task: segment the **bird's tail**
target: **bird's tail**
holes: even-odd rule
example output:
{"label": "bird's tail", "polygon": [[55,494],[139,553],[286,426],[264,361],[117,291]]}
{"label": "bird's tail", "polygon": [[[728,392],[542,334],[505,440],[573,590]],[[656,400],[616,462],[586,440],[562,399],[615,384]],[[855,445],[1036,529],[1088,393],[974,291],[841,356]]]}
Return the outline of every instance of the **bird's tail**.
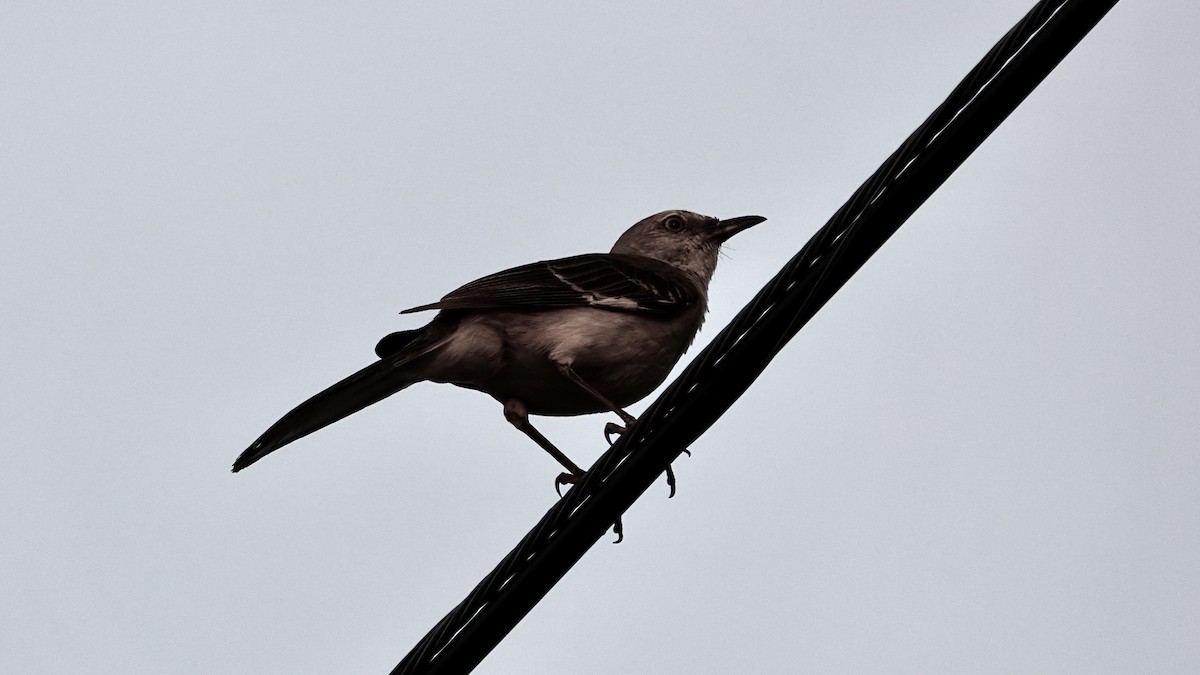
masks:
{"label": "bird's tail", "polygon": [[[428,353],[439,345],[419,339],[424,335],[411,335],[408,342],[424,342],[415,348],[391,355],[364,368],[317,394],[290,411],[269,428],[236,459],[232,467],[233,473],[242,470],[277,449],[310,434],[383,399],[423,379],[410,364],[414,359]],[[408,331],[415,334],[421,331]]]}

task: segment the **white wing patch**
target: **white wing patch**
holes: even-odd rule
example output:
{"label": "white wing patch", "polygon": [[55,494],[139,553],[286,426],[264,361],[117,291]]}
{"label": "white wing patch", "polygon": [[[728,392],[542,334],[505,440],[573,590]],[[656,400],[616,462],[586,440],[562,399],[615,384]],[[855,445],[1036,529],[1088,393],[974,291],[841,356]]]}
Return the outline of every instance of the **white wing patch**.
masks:
{"label": "white wing patch", "polygon": [[590,292],[574,283],[564,276],[552,265],[548,265],[547,268],[555,278],[568,287],[586,297],[592,294]]}
{"label": "white wing patch", "polygon": [[588,297],[589,304],[593,306],[635,310],[642,308],[637,301],[630,298],[606,297],[592,293]]}
{"label": "white wing patch", "polygon": [[[637,310],[643,307],[634,299],[629,297],[611,296],[604,295],[594,290],[585,288],[572,281],[557,270],[554,266],[550,265],[548,269],[559,281],[579,294],[589,305],[616,309]],[[642,283],[623,274],[628,282],[630,282],[646,290],[654,290],[648,288]]]}

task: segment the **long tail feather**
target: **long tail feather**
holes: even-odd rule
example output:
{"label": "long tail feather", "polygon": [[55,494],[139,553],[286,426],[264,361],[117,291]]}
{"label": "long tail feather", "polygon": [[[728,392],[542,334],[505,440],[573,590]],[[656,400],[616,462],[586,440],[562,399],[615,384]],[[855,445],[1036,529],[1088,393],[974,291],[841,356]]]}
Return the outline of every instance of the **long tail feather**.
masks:
{"label": "long tail feather", "polygon": [[410,359],[393,357],[379,361],[357,372],[317,394],[290,411],[268,429],[235,460],[232,470],[238,472],[279,448],[314,432],[385,398],[411,385],[422,378],[412,376],[411,369],[403,367]]}

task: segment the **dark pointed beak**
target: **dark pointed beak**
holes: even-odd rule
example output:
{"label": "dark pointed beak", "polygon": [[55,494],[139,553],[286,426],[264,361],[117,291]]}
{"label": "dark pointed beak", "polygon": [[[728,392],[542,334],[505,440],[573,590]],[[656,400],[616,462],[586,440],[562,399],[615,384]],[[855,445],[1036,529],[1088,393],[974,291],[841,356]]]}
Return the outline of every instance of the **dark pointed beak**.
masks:
{"label": "dark pointed beak", "polygon": [[744,216],[721,220],[714,225],[711,231],[713,238],[722,243],[738,233],[753,226],[765,221],[765,217],[753,215]]}

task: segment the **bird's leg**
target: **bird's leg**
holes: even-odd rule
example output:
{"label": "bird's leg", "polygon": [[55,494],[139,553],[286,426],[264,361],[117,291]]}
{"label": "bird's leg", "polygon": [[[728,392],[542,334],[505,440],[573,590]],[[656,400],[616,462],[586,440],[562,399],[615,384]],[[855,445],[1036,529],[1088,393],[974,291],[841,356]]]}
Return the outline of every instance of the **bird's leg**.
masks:
{"label": "bird's leg", "polygon": [[[533,427],[528,418],[528,412],[523,402],[518,399],[513,398],[507,400],[504,404],[504,412],[506,419],[518,429],[524,433],[546,451],[569,471],[557,477],[555,483],[556,492],[561,496],[561,485],[576,484],[585,476],[585,472],[575,464],[543,435]],[[614,525],[614,532],[618,538],[614,543],[620,543],[623,539],[623,525],[619,516]]]}
{"label": "bird's leg", "polygon": [[[621,417],[626,426],[623,426],[610,422],[605,425],[604,434],[607,442],[612,446],[611,434],[622,435],[638,420],[604,396],[585,381],[571,368],[570,364],[558,363],[557,366],[562,374],[591,395],[595,399]],[[669,498],[674,497],[676,490],[676,481],[672,466],[668,464],[666,470],[667,481],[669,486]],[[683,452],[691,455],[690,451],[685,448]],[[619,537],[621,532],[617,531]]]}
{"label": "bird's leg", "polygon": [[561,485],[574,484],[583,478],[586,473],[556,447],[530,423],[526,406],[519,399],[511,398],[504,403],[504,415],[509,422],[545,450],[568,471],[559,475],[555,482],[556,491],[561,495]]}

